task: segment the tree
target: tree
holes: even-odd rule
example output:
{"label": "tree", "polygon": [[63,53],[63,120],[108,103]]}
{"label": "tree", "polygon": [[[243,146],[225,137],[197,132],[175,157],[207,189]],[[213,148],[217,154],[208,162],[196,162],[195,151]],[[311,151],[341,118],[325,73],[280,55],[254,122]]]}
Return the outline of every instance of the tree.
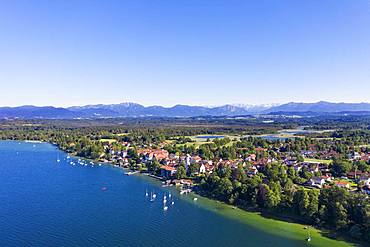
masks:
{"label": "tree", "polygon": [[309,204],[306,210],[307,212],[307,216],[311,218],[311,220],[313,216],[318,213],[319,203],[319,190],[311,190],[308,192],[309,200]]}
{"label": "tree", "polygon": [[186,178],[186,170],[184,166],[180,165],[177,170],[176,174],[176,178],[179,179]]}
{"label": "tree", "polygon": [[301,189],[297,191],[294,196],[294,200],[298,214],[302,216],[307,216],[308,214],[308,208],[310,203],[309,198],[309,196],[306,190],[305,189]]}
{"label": "tree", "polygon": [[345,189],[334,186],[335,187],[326,188],[322,189],[319,198],[320,217],[323,222],[327,225],[336,227],[338,229],[344,227],[347,223],[347,210],[346,208],[348,204],[348,197],[349,195],[347,190]]}
{"label": "tree", "polygon": [[160,170],[161,164],[159,163],[157,159],[155,159],[149,163],[149,170],[152,172],[156,173]]}
{"label": "tree", "polygon": [[267,207],[270,208],[277,207],[281,200],[281,187],[279,182],[270,182],[270,191],[268,192],[267,199]]}
{"label": "tree", "polygon": [[264,184],[260,184],[258,188],[257,200],[256,201],[259,207],[263,208],[267,208],[268,206],[267,197],[268,199],[268,194],[270,193],[270,189],[268,185],[263,183]]}
{"label": "tree", "polygon": [[231,181],[227,178],[221,178],[218,183],[218,187],[216,191],[217,195],[218,198],[224,201],[228,201],[232,192],[233,192],[233,185]]}
{"label": "tree", "polygon": [[331,168],[332,173],[335,177],[339,177],[344,176],[352,169],[352,165],[349,161],[339,160],[334,160],[332,165]]}
{"label": "tree", "polygon": [[294,196],[296,189],[294,184],[291,179],[288,178],[288,179],[284,186],[283,191],[284,192],[282,196],[282,202],[284,207],[287,208],[291,208],[293,204]]}
{"label": "tree", "polygon": [[199,172],[200,166],[199,164],[194,162],[195,163],[191,163],[188,170],[188,174],[189,176],[193,176],[197,173]]}

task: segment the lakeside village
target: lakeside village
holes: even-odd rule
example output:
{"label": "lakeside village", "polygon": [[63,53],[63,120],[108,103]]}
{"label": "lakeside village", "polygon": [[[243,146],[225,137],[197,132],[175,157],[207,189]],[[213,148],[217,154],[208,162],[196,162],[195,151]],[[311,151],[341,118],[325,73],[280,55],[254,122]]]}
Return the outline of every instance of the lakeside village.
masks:
{"label": "lakeside village", "polygon": [[[99,127],[59,128],[55,127],[25,126],[10,129],[0,132],[0,139],[15,140],[34,140],[52,143],[72,155],[107,163],[128,169],[127,174],[141,173],[161,179],[164,186],[178,186],[181,193],[193,191],[200,195],[226,203],[247,210],[255,210],[272,215],[280,219],[292,221],[328,230],[336,238],[345,235],[354,240],[370,242],[370,130],[349,130],[348,127],[330,132],[307,134],[302,137],[271,140],[262,137],[245,135],[258,135],[255,125],[248,127],[252,130],[240,132],[239,127],[229,132],[226,127],[206,127],[188,128],[181,126],[149,128],[144,126],[131,129],[124,129],[120,127]],[[268,132],[264,127],[263,132]]]}
{"label": "lakeside village", "polygon": [[[324,150],[319,151],[314,144],[309,145],[309,150],[301,150],[300,155],[284,150],[275,147],[271,148],[253,147],[248,149],[249,154],[243,155],[245,158],[240,157],[235,159],[221,159],[215,160],[202,158],[198,155],[184,154],[180,155],[167,151],[164,144],[159,148],[146,147],[135,150],[129,142],[121,142],[123,149],[118,151],[111,143],[107,141],[102,143],[106,153],[100,156],[99,161],[108,163],[131,170],[125,174],[130,175],[137,173],[145,173],[152,177],[162,180],[164,185],[162,186],[170,186],[174,185],[181,188],[181,193],[186,193],[192,191],[203,178],[209,175],[217,169],[230,168],[233,172],[241,168],[249,178],[261,173],[265,173],[266,168],[278,163],[284,165],[286,173],[297,174],[297,179],[293,182],[308,189],[320,189],[335,186],[345,189],[353,193],[361,193],[370,195],[370,174],[367,169],[360,170],[370,162],[370,152],[367,147],[360,148],[359,151],[350,151],[347,155],[347,163],[341,164],[333,164],[333,160],[339,158],[340,154],[332,149]],[[348,168],[348,162],[355,164]],[[240,148],[241,152],[248,148]]]}

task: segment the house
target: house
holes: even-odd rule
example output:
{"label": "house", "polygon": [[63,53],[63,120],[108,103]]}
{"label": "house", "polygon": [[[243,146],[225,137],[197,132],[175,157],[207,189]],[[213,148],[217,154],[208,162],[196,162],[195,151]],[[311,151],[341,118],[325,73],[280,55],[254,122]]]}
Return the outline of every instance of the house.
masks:
{"label": "house", "polygon": [[259,152],[264,152],[268,150],[265,148],[258,147],[254,149],[256,150],[254,151]]}
{"label": "house", "polygon": [[324,178],[320,177],[312,177],[310,181],[311,186],[312,186],[316,187],[321,188],[325,183],[326,182]]}
{"label": "house", "polygon": [[180,182],[181,184],[189,187],[193,185],[193,181],[189,179],[181,179]]}
{"label": "house", "polygon": [[206,172],[206,168],[205,164],[201,164],[199,169],[199,173],[201,174]]}
{"label": "house", "polygon": [[173,184],[177,186],[181,186],[186,187],[188,188],[193,186],[193,181],[188,179],[174,179],[172,180],[172,184]]}
{"label": "house", "polygon": [[331,174],[329,174],[321,176],[321,178],[328,182],[331,182],[332,181],[332,177]]}
{"label": "house", "polygon": [[210,159],[210,161],[203,160],[202,162],[202,166],[203,164],[205,168],[205,173],[212,173],[215,167],[213,164],[213,163]]}
{"label": "house", "polygon": [[302,150],[301,153],[301,155],[306,156],[310,156],[316,153],[311,150]]}
{"label": "house", "polygon": [[330,171],[331,173],[331,169],[328,168],[330,167],[326,164],[319,164],[319,170],[323,175],[327,174],[325,175],[331,176]]}
{"label": "house", "polygon": [[160,171],[161,177],[163,177],[169,179],[171,178],[176,174],[177,170],[175,167],[167,166],[161,166]]}
{"label": "house", "polygon": [[173,167],[178,165],[179,161],[175,158],[173,159],[166,159],[164,162],[164,163],[166,166],[170,166]]}
{"label": "house", "polygon": [[296,164],[297,164],[297,158],[293,157],[294,158],[288,158],[284,160],[284,163],[288,166],[292,166]]}
{"label": "house", "polygon": [[144,156],[144,159],[151,160],[152,160],[155,158],[158,160],[166,159],[169,157],[169,153],[167,150],[157,149],[140,149],[142,150],[138,150],[138,154]]}
{"label": "house", "polygon": [[319,164],[309,164],[309,170],[311,173],[315,173],[319,171]]}
{"label": "house", "polygon": [[345,188],[349,189],[350,187],[350,183],[345,181],[334,181],[334,184],[339,187],[341,188]]}
{"label": "house", "polygon": [[357,152],[351,152],[348,156],[349,159],[354,160],[360,160],[361,159],[361,155]]}
{"label": "house", "polygon": [[303,164],[301,163],[299,164],[294,164],[293,167],[296,172],[300,172],[303,168]]}
{"label": "house", "polygon": [[370,186],[363,186],[361,190],[362,190],[362,192],[368,195],[370,195]]}
{"label": "house", "polygon": [[257,167],[253,166],[252,166],[248,169],[247,174],[248,175],[252,176],[257,174],[258,172],[258,171]]}
{"label": "house", "polygon": [[159,149],[157,150],[153,150],[153,151],[149,153],[149,158],[152,159],[153,159],[154,156],[157,160],[160,160],[168,158],[169,154],[170,153],[166,150],[163,150]]}
{"label": "house", "polygon": [[370,186],[370,175],[368,174],[364,174],[359,178],[358,182],[361,183],[365,184],[365,186]]}
{"label": "house", "polygon": [[370,158],[370,154],[366,153],[363,153],[361,156],[361,160],[367,162],[369,162]]}
{"label": "house", "polygon": [[352,171],[347,173],[347,177],[350,179],[358,179],[366,175],[366,173],[364,173],[361,171]]}
{"label": "house", "polygon": [[198,156],[192,156],[191,158],[191,162],[194,163],[198,163],[202,161],[202,158]]}
{"label": "house", "polygon": [[256,154],[250,154],[245,160],[245,161],[250,162],[257,160],[256,159]]}

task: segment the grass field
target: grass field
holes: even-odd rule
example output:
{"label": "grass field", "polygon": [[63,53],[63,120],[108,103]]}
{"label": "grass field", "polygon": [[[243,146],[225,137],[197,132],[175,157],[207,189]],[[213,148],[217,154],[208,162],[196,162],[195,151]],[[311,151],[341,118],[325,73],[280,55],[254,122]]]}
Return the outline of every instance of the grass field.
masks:
{"label": "grass field", "polygon": [[332,162],[332,160],[327,160],[317,159],[305,158],[304,160],[305,162],[316,163],[327,164],[331,164]]}
{"label": "grass field", "polygon": [[101,139],[98,141],[103,142],[108,142],[111,143],[109,144],[114,143],[118,141],[115,139]]}
{"label": "grass field", "polygon": [[368,145],[361,145],[357,147],[364,148],[369,148],[370,146],[370,144],[366,144]]}
{"label": "grass field", "polygon": [[120,133],[115,135],[119,136],[127,136],[129,134],[127,133]]}
{"label": "grass field", "polygon": [[213,134],[215,135],[209,134],[200,134],[202,135],[190,136],[188,137],[192,139],[192,142],[188,142],[184,144],[178,144],[177,146],[191,145],[195,145],[196,148],[203,144],[212,143],[212,141],[215,139],[209,138],[209,142],[207,138],[201,138],[201,136],[211,136],[209,137],[216,136],[224,136],[225,139],[226,137],[233,140],[224,146],[230,146],[236,141],[240,140],[240,136],[227,135],[223,134]]}

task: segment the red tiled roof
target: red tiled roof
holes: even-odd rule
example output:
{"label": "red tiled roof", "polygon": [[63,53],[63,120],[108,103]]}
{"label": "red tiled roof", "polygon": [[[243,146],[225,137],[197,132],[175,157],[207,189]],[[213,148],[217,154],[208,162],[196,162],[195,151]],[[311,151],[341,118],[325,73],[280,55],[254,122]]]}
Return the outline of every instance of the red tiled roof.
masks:
{"label": "red tiled roof", "polygon": [[333,182],[337,185],[344,185],[345,187],[345,185],[349,184],[349,182],[341,181],[335,181]]}
{"label": "red tiled roof", "polygon": [[176,169],[176,168],[169,166],[161,166],[161,170],[162,169],[169,171],[175,171]]}

